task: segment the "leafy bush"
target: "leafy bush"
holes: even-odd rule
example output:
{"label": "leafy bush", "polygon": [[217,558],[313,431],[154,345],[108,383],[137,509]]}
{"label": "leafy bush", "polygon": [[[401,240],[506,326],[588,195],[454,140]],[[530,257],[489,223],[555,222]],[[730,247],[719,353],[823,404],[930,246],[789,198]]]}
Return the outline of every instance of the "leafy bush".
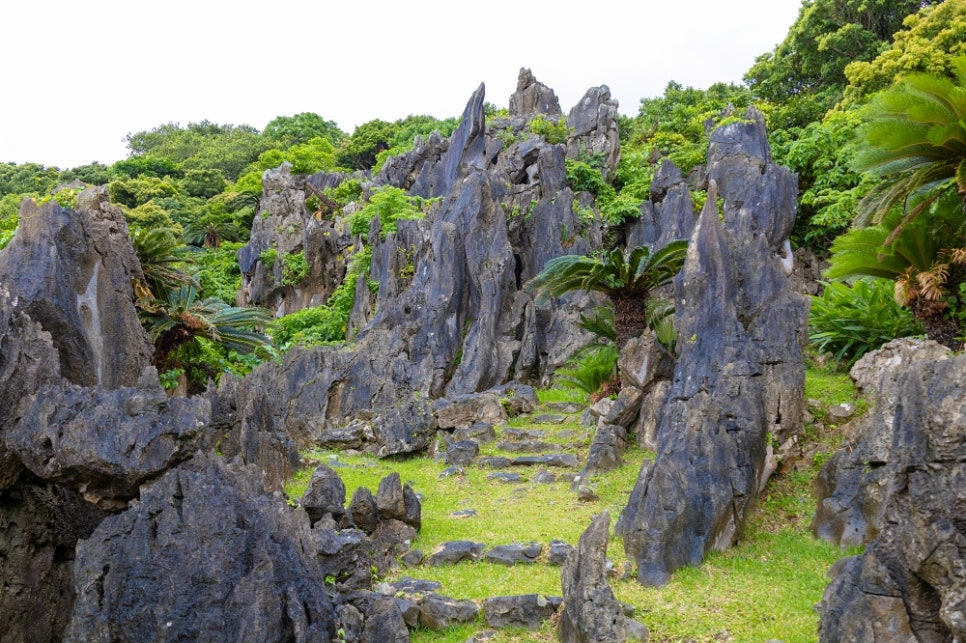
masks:
{"label": "leafy bush", "polygon": [[561,117],[557,120],[551,120],[541,114],[537,114],[529,123],[529,128],[531,132],[540,136],[549,144],[559,144],[566,143],[569,137],[570,131],[567,127],[565,118]]}
{"label": "leafy bush", "polygon": [[307,308],[285,316],[273,322],[268,331],[278,349],[284,351],[295,345],[315,345],[345,341],[349,317],[355,302],[356,284],[359,276],[369,271],[371,260],[371,248],[366,248],[354,255],[343,280],[323,306]]}
{"label": "leafy bush", "polygon": [[309,270],[309,266],[303,251],[298,253],[287,253],[282,257],[283,271],[283,285],[295,286],[308,276]]}
{"label": "leafy bush", "polygon": [[824,283],[825,290],[822,296],[813,296],[809,321],[810,341],[819,351],[832,354],[835,359],[844,360],[849,364],[853,363],[866,353],[896,338],[919,335],[924,331],[909,310],[898,305],[893,295],[894,281],[882,278],[864,278],[856,281],[851,285],[836,282]]}
{"label": "leafy bush", "polygon": [[197,277],[201,287],[201,291],[205,298],[215,297],[230,305],[234,305],[236,294],[241,287],[241,274],[236,255],[237,251],[245,245],[244,243],[226,241],[217,247],[211,247],[192,253],[194,263],[198,268]]}
{"label": "leafy bush", "polygon": [[423,208],[431,201],[418,197],[410,197],[404,190],[391,186],[384,186],[374,191],[365,207],[349,217],[350,232],[355,235],[368,235],[373,217],[379,217],[381,238],[385,239],[388,234],[396,232],[396,221],[403,219],[421,219],[424,215]]}
{"label": "leafy bush", "polygon": [[555,384],[583,391],[589,394],[596,393],[607,383],[617,379],[617,362],[619,355],[617,347],[613,344],[592,344],[578,352],[572,360],[569,368],[558,369],[555,373]]}

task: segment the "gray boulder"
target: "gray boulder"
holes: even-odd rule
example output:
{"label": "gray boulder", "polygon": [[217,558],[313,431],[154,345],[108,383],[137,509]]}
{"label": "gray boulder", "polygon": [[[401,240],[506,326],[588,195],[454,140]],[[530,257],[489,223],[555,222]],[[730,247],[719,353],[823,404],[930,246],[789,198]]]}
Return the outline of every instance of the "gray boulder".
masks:
{"label": "gray boulder", "polygon": [[863,554],[836,565],[838,573],[826,589],[821,604],[820,640],[841,642],[879,640],[957,641],[966,639],[966,521],[966,399],[961,392],[966,388],[966,357],[958,356],[950,359],[912,363],[898,379],[899,400],[890,425],[892,432],[892,454],[886,466],[888,478],[883,505],[881,530]]}
{"label": "gray boulder", "polygon": [[119,207],[110,204],[106,186],[87,189],[78,195],[76,210],[61,208],[54,199],[39,207],[29,198],[22,203],[17,233],[0,255],[0,274],[4,275],[5,304],[4,317],[23,312],[49,334],[57,351],[60,374],[74,384],[84,386],[99,385],[108,389],[133,385],[150,361],[154,349],[136,314],[133,284],[144,277],[132,247],[123,213]]}
{"label": "gray boulder", "polygon": [[883,510],[893,476],[889,466],[894,457],[894,425],[897,415],[903,412],[901,405],[906,393],[900,385],[912,364],[946,358],[949,352],[938,343],[923,344],[917,340],[896,340],[865,356],[856,363],[853,371],[873,402],[873,410],[849,425],[845,445],[823,464],[816,480],[815,493],[817,508],[810,527],[815,536],[843,547],[863,545],[873,540],[884,526]]}
{"label": "gray boulder", "polygon": [[528,594],[524,595],[491,597],[483,600],[482,605],[483,616],[488,627],[501,628],[514,627],[535,630],[552,617],[556,610],[556,605],[546,597],[538,594]]}
{"label": "gray boulder", "polygon": [[419,599],[419,622],[421,626],[431,629],[444,629],[472,621],[479,612],[479,606],[471,600],[459,600],[434,593],[430,593]]}
{"label": "gray boulder", "polygon": [[127,511],[103,521],[90,537],[79,544],[71,583],[76,599],[65,635],[65,641],[116,640],[130,638],[145,641],[183,639],[329,641],[338,629],[335,612],[310,546],[312,540],[306,515],[287,506],[280,497],[265,497],[262,481],[255,471],[223,465],[218,459],[196,458],[142,489],[140,502]]}
{"label": "gray boulder", "polygon": [[147,367],[136,388],[126,387],[111,390],[99,387],[82,387],[67,382],[45,386],[23,401],[21,419],[5,434],[6,447],[18,457],[24,466],[39,478],[80,490],[86,499],[105,509],[117,510],[139,494],[140,485],[156,477],[193,454],[201,441],[209,414],[209,402],[202,398],[168,398],[159,383],[153,367]]}
{"label": "gray boulder", "polygon": [[314,471],[300,502],[300,506],[307,512],[312,523],[319,521],[327,514],[331,515],[334,520],[338,521],[346,512],[345,508],[346,492],[345,484],[334,470],[324,465],[318,465]]}

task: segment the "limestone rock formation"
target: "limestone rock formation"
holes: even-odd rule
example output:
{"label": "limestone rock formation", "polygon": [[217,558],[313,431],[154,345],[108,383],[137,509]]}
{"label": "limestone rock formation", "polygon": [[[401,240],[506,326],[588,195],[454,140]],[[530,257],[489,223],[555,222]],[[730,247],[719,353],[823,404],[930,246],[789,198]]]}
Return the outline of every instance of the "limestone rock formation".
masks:
{"label": "limestone rock formation", "polygon": [[106,186],[86,190],[77,196],[77,209],[70,210],[60,207],[55,200],[38,207],[32,200],[25,200],[21,207],[18,232],[0,255],[0,273],[5,276],[6,303],[13,308],[2,312],[8,316],[22,311],[49,334],[59,356],[60,375],[75,384],[84,386],[99,385],[109,389],[135,382],[151,358],[153,347],[136,316],[132,280],[142,278],[141,268],[130,242],[127,226],[120,208],[109,203]]}
{"label": "limestone rock formation", "polygon": [[265,496],[260,477],[252,470],[225,466],[217,459],[197,458],[142,489],[140,502],[125,512],[104,520],[89,538],[78,545],[71,588],[77,595],[65,637],[65,641],[207,639],[281,641],[328,641],[336,635],[334,611],[315,558],[307,516],[288,507],[281,498]]}
{"label": "limestone rock formation", "polygon": [[884,526],[882,512],[892,478],[889,465],[893,458],[893,426],[904,396],[900,384],[906,372],[915,363],[947,358],[948,350],[937,342],[900,339],[889,343],[859,360],[851,371],[858,385],[870,393],[873,407],[866,415],[851,423],[843,447],[823,464],[816,480],[817,509],[810,527],[815,536],[844,547],[862,545],[872,541]]}
{"label": "limestone rock formation", "polygon": [[516,91],[509,99],[509,110],[511,115],[518,115],[544,114],[553,116],[562,114],[558,99],[553,90],[536,80],[530,69],[521,68],[519,73]]}
{"label": "limestone rock formation", "polygon": [[203,399],[168,398],[159,383],[153,366],[147,368],[137,387],[125,387],[109,390],[98,387],[80,387],[66,382],[42,387],[22,404],[23,414],[18,421],[4,436],[7,449],[17,455],[23,465],[39,478],[77,490],[89,501],[107,510],[118,510],[139,494],[139,486],[191,456],[199,444],[209,413],[209,403]]}
{"label": "limestone rock formation", "polygon": [[[357,324],[354,347],[291,350],[282,365],[265,364],[241,382],[224,382],[213,396],[212,424],[228,434],[239,425],[238,411],[261,396],[275,425],[285,426],[297,446],[321,442],[361,448],[381,456],[422,450],[432,443],[437,427],[430,400],[481,392],[514,380],[537,383],[562,364],[589,336],[578,328],[579,312],[592,300],[581,296],[538,308],[522,287],[552,258],[568,253],[585,254],[600,246],[600,225],[580,219],[573,210],[574,195],[566,183],[567,146],[550,144],[529,132],[527,120],[548,106],[547,93],[523,74],[512,117],[486,124],[482,84],[469,99],[459,126],[447,142],[432,136],[398,159],[389,160],[370,186],[395,185],[423,198],[442,198],[422,220],[397,221],[397,231],[383,238],[375,225],[368,236],[352,242],[372,248],[371,279],[380,283],[375,301],[360,297],[352,317]],[[262,204],[274,229],[288,220],[297,233],[274,237],[260,219],[248,248],[239,255],[243,272],[257,282],[259,252],[270,246],[280,250],[302,243],[308,258],[308,235],[297,232],[299,224],[309,229],[318,223],[304,211],[304,186],[316,177],[292,178],[281,169],[269,179],[273,197]],[[597,91],[573,117],[581,122],[580,136],[594,143],[607,158],[617,158],[616,110],[606,91]],[[343,245],[315,253],[339,252]],[[313,264],[311,274],[325,271]]]}
{"label": "limestone rock formation", "polygon": [[881,530],[863,554],[837,564],[838,574],[827,587],[822,601],[820,641],[841,642],[878,640],[957,641],[966,639],[966,434],[966,357],[959,356],[948,359],[923,361],[910,365],[896,380],[898,398],[893,417],[887,419],[891,434],[891,456],[886,468]]}
{"label": "limestone rock formation", "polygon": [[[663,585],[677,567],[699,563],[710,549],[730,547],[739,536],[765,476],[766,443],[770,432],[780,442],[801,432],[804,385],[802,347],[806,341],[807,301],[792,288],[777,256],[794,224],[797,183],[794,174],[771,163],[762,115],[751,108],[743,121],[720,127],[712,133],[709,155],[709,189],[707,202],[691,237],[686,263],[676,284],[676,324],[680,354],[656,433],[658,452],[653,465],[644,467],[617,526],[629,555],[638,561],[638,580],[647,585]],[[719,189],[725,210],[719,219],[716,202]]]}
{"label": "limestone rock formation", "polygon": [[614,596],[607,579],[607,564],[606,555],[610,521],[608,512],[604,511],[593,518],[592,522],[580,537],[577,548],[568,558],[561,571],[562,592],[564,601],[559,613],[558,628],[558,640],[564,643],[620,643],[628,639],[628,624],[621,605]]}

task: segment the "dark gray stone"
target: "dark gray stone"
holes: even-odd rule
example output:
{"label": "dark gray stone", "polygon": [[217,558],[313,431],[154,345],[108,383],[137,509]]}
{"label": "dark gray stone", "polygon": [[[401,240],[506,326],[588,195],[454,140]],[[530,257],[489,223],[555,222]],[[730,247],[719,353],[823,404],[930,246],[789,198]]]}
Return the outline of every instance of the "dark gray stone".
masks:
{"label": "dark gray stone", "polygon": [[431,629],[443,629],[472,621],[479,612],[479,606],[471,600],[459,600],[433,593],[430,593],[422,598],[419,602],[420,615],[419,620],[421,626]]}
{"label": "dark gray stone", "polygon": [[514,473],[498,472],[499,473],[487,474],[487,480],[493,480],[504,483],[516,483],[523,482],[522,475]]}
{"label": "dark gray stone", "polygon": [[627,432],[623,426],[616,424],[601,424],[596,431],[589,452],[587,461],[580,475],[584,478],[606,472],[618,468],[624,464],[623,457],[629,447]]}
{"label": "dark gray stone", "polygon": [[223,640],[329,640],[336,632],[336,616],[313,552],[305,547],[313,541],[305,513],[289,508],[280,497],[266,497],[257,472],[223,465],[218,459],[196,458],[142,489],[140,502],[126,512],[104,520],[89,538],[78,544],[72,582],[76,597],[64,641],[118,640],[205,639],[214,631]]}
{"label": "dark gray stone", "polygon": [[479,443],[474,440],[465,440],[451,443],[444,456],[444,460],[447,464],[454,465],[461,465],[470,464],[479,452]]}
{"label": "dark gray stone", "polygon": [[345,509],[346,491],[345,485],[337,473],[326,465],[318,465],[314,472],[300,502],[300,506],[307,512],[312,523],[318,522],[324,515],[329,514],[337,520],[346,513]]}
{"label": "dark gray stone", "polygon": [[[966,356],[924,361],[909,365],[897,378],[895,411],[888,423],[892,434],[889,461],[884,466],[886,479],[880,532],[863,554],[836,566],[837,575],[826,588],[821,604],[820,641],[908,640],[931,641],[954,641],[966,638],[966,567],[963,563],[966,544],[966,432],[963,427],[966,416]],[[879,395],[886,395],[890,385],[883,385]]]}
{"label": "dark gray stone", "polygon": [[537,440],[522,440],[520,441],[506,441],[498,443],[497,448],[501,450],[513,453],[538,453],[545,452],[555,446],[545,441]]}
{"label": "dark gray stone", "polygon": [[537,594],[492,597],[484,599],[482,605],[483,616],[487,626],[497,628],[515,627],[536,630],[555,613],[554,605],[544,596]]}
{"label": "dark gray stone", "polygon": [[482,557],[485,545],[481,543],[477,543],[472,541],[462,540],[441,543],[433,553],[428,556],[426,560],[428,564],[434,566],[446,564],[455,564],[467,560],[472,562],[476,562]]}
{"label": "dark gray stone", "polygon": [[60,375],[78,386],[101,386],[108,389],[134,385],[150,362],[154,347],[137,318],[133,283],[143,280],[143,274],[133,249],[122,209],[110,204],[106,186],[87,189],[78,195],[76,209],[64,209],[54,199],[39,207],[30,199],[23,200],[17,233],[0,255],[0,274],[4,275],[4,289],[10,309],[0,311],[6,316],[23,313],[48,333],[56,349]]}
{"label": "dark gray stone", "polygon": [[562,565],[566,562],[569,555],[576,550],[573,546],[561,540],[553,540],[548,544],[547,563],[554,565]]}
{"label": "dark gray stone", "polygon": [[448,467],[439,473],[437,477],[440,479],[453,476],[461,476],[465,473],[464,469],[460,466],[452,466]]}
{"label": "dark gray stone", "polygon": [[564,643],[616,643],[626,640],[627,634],[626,620],[621,605],[614,596],[607,579],[606,570],[606,553],[609,534],[609,514],[605,511],[595,517],[581,536],[576,551],[564,564],[561,571],[562,590],[564,603],[559,615],[557,631],[558,640]]}
{"label": "dark gray stone", "polygon": [[[623,537],[626,553],[638,562],[638,579],[646,585],[663,585],[677,567],[699,564],[709,550],[729,548],[741,535],[747,515],[769,473],[764,463],[769,435],[780,444],[802,432],[804,380],[802,348],[807,338],[807,302],[793,288],[778,256],[795,222],[797,181],[793,173],[770,162],[762,114],[751,108],[742,122],[723,126],[712,133],[709,155],[709,196],[690,241],[685,265],[675,285],[676,313],[680,355],[655,437],[658,449],[654,464],[643,468],[615,530]],[[725,209],[719,219],[716,203],[719,189]],[[700,475],[693,469],[696,462],[703,463]]]}
{"label": "dark gray stone", "polygon": [[539,471],[533,478],[533,482],[540,484],[552,484],[556,482],[556,475],[548,471]]}
{"label": "dark gray stone", "polygon": [[512,463],[510,458],[499,456],[485,456],[477,459],[477,464],[481,467],[495,469],[500,469],[510,467]]}
{"label": "dark gray stone", "polygon": [[542,553],[544,547],[540,544],[532,542],[526,545],[516,544],[496,546],[486,551],[484,558],[488,562],[511,566],[518,563],[525,564],[535,563],[537,559]]}
{"label": "dark gray stone", "polygon": [[392,519],[403,520],[406,516],[406,505],[400,476],[398,472],[393,472],[382,479],[379,484],[375,499],[379,517],[383,519]]}
{"label": "dark gray stone", "polygon": [[59,384],[45,386],[22,401],[22,416],[4,436],[7,449],[16,454],[24,466],[40,478],[81,490],[87,499],[108,510],[121,508],[139,493],[140,485],[191,456],[200,444],[209,414],[209,402],[201,398],[167,398],[152,367],[147,367],[136,388],[123,387],[110,390],[99,387],[83,387],[63,381]]}
{"label": "dark gray stone", "polygon": [[443,587],[439,581],[432,581],[420,579],[415,579],[408,576],[403,576],[398,580],[389,584],[392,588],[394,593],[401,592],[405,595],[410,597],[423,595],[435,592]]}
{"label": "dark gray stone", "polygon": [[492,425],[486,422],[475,422],[467,427],[457,427],[453,433],[453,441],[458,442],[464,440],[473,440],[481,444],[491,442],[495,439],[496,435]]}
{"label": "dark gray stone", "polygon": [[371,534],[377,527],[379,518],[377,502],[369,489],[365,487],[358,487],[353,494],[349,507],[349,513],[356,527],[362,530],[367,534]]}

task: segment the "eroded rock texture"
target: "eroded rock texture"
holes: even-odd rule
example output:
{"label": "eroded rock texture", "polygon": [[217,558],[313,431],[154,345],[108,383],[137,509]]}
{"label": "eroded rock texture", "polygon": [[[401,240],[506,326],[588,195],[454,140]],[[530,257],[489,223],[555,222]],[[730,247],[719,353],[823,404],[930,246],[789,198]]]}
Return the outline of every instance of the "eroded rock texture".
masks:
{"label": "eroded rock texture", "polygon": [[[239,413],[261,396],[275,424],[284,425],[297,445],[317,443],[364,449],[381,456],[422,450],[432,442],[437,427],[430,401],[439,397],[481,392],[513,380],[537,383],[560,365],[590,337],[578,328],[579,312],[592,301],[584,295],[538,308],[522,287],[552,258],[569,253],[585,254],[600,246],[600,225],[577,216],[572,207],[576,197],[566,183],[566,144],[550,144],[529,132],[528,123],[535,113],[553,115],[560,112],[552,92],[535,81],[528,70],[522,70],[510,117],[485,123],[483,85],[470,96],[458,130],[446,141],[435,135],[417,142],[412,151],[387,161],[365,190],[389,184],[428,199],[440,199],[422,220],[397,221],[397,231],[383,239],[376,220],[368,236],[351,242],[372,247],[371,278],[380,284],[374,301],[364,286],[359,286],[350,329],[356,344],[348,349],[322,348],[290,351],[282,365],[264,365],[243,382],[225,382],[213,396],[213,423],[227,434],[240,423]],[[319,223],[305,211],[306,182],[319,177],[291,177],[281,171],[270,176],[272,189],[261,208],[269,215],[259,222],[248,248],[239,254],[251,298],[265,269],[258,253],[274,243],[281,250],[317,245],[309,234]],[[577,128],[574,149],[590,149],[617,165],[616,106],[605,87],[590,91],[569,116]],[[341,240],[329,249],[311,249],[321,259],[346,247]],[[291,312],[296,304],[271,300],[276,309]],[[310,274],[327,272],[314,262]],[[273,242],[271,230],[287,230]]]}
{"label": "eroded rock texture", "polygon": [[72,585],[77,596],[65,637],[66,641],[163,640],[195,640],[328,641],[335,633],[333,610],[314,556],[313,539],[306,514],[292,511],[280,497],[265,496],[260,476],[254,470],[224,466],[218,459],[197,458],[143,489],[140,502],[124,513],[105,519],[89,538],[78,545]]}
{"label": "eroded rock texture", "polygon": [[886,469],[881,530],[862,555],[841,561],[837,566],[839,572],[824,592],[819,640],[831,642],[914,640],[932,643],[966,640],[966,396],[966,357],[960,356],[950,359],[914,363],[897,376],[897,405],[888,425],[891,429],[891,454]]}
{"label": "eroded rock texture", "polygon": [[904,394],[899,382],[913,363],[947,358],[947,348],[933,341],[900,339],[889,343],[878,350],[866,355],[856,363],[851,372],[856,384],[869,394],[874,408],[850,424],[844,446],[823,464],[816,480],[815,492],[817,508],[810,527],[815,536],[844,547],[862,545],[872,541],[882,528],[884,503],[893,477],[888,464],[893,460],[893,426]]}
{"label": "eroded rock texture", "polygon": [[[804,374],[801,349],[806,339],[807,301],[793,289],[778,257],[794,223],[797,180],[792,173],[771,163],[761,114],[751,109],[743,121],[718,128],[712,134],[708,171],[710,183],[707,202],[692,234],[686,262],[676,284],[676,323],[680,355],[656,431],[657,457],[652,466],[644,468],[617,525],[628,555],[638,560],[638,580],[647,585],[663,585],[680,566],[699,564],[710,549],[730,547],[739,537],[765,477],[766,442],[770,432],[780,443],[800,432],[803,406]],[[681,183],[678,177],[668,175],[669,190]],[[716,201],[720,194],[725,207],[719,218]],[[662,227],[649,234],[661,236]]]}

